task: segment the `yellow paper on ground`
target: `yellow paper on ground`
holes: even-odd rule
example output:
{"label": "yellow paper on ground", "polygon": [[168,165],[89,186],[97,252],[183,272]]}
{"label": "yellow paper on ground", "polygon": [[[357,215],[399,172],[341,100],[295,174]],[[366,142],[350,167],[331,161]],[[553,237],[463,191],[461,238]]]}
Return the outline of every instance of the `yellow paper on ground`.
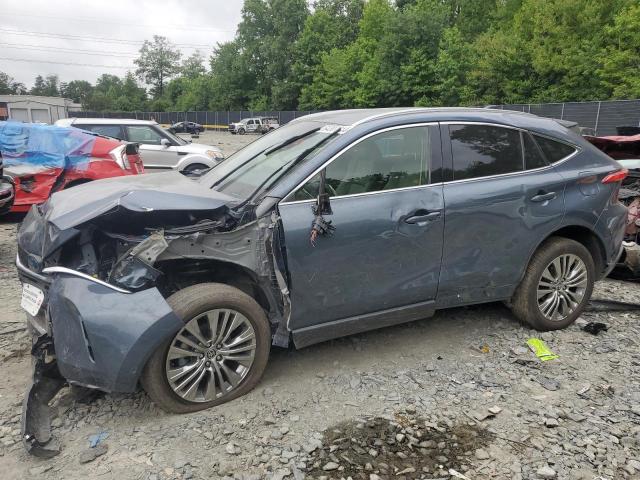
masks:
{"label": "yellow paper on ground", "polygon": [[547,361],[559,358],[559,356],[553,353],[544,342],[540,339],[534,338],[530,338],[527,343],[530,348],[536,355],[542,361]]}

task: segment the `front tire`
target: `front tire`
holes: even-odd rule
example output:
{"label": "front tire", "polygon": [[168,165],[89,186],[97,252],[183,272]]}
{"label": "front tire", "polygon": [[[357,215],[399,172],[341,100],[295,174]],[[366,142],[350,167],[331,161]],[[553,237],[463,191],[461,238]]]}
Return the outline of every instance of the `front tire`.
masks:
{"label": "front tire", "polygon": [[246,133],[244,129],[239,129],[238,132],[239,135],[244,135]]}
{"label": "front tire", "polygon": [[591,296],[595,280],[595,268],[593,259],[590,253],[582,244],[570,239],[559,237],[552,237],[543,243],[534,254],[528,266],[523,279],[511,300],[512,311],[519,319],[537,330],[546,331],[566,328],[575,321],[585,308]]}
{"label": "front tire", "polygon": [[262,307],[252,298],[238,289],[224,284],[206,283],[188,287],[171,295],[167,301],[179,318],[186,324],[177,334],[167,340],[152,354],[141,375],[141,383],[145,391],[160,408],[170,413],[188,413],[205,409],[224,403],[247,393],[257,385],[267,364],[271,341],[269,322]]}

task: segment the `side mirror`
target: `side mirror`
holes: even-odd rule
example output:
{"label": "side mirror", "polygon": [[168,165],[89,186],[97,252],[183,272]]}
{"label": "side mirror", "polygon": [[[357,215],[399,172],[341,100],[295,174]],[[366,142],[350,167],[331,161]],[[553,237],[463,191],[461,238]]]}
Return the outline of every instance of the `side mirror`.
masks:
{"label": "side mirror", "polygon": [[313,206],[314,214],[319,216],[324,215],[332,215],[332,210],[330,200],[330,196],[326,189],[326,170],[322,170],[320,173],[320,180],[318,188],[318,195],[316,200],[316,204]]}
{"label": "side mirror", "polygon": [[160,144],[165,148],[167,148],[171,146],[171,142],[168,139],[164,138],[162,140],[161,138]]}

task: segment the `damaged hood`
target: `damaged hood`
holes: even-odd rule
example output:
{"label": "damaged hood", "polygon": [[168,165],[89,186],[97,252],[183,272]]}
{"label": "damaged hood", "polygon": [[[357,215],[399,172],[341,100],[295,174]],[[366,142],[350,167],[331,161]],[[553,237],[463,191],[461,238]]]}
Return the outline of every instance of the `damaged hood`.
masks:
{"label": "damaged hood", "polygon": [[207,185],[193,181],[178,172],[169,172],[165,173],[150,174],[113,178],[86,183],[54,194],[46,205],[46,219],[60,230],[64,230],[77,226],[114,209],[121,208],[134,212],[173,211],[215,211],[238,201],[237,199],[212,190]]}

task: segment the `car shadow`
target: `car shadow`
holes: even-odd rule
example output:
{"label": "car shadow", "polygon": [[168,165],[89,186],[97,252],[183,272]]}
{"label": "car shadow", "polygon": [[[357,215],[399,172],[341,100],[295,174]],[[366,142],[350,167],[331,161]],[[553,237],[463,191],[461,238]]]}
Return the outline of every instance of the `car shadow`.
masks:
{"label": "car shadow", "polygon": [[519,323],[503,303],[490,303],[479,305],[447,309],[436,312],[434,316],[420,320],[374,330],[317,344],[298,350],[291,346],[287,349],[273,347],[261,386],[265,386],[287,379],[287,383],[291,383],[291,376],[297,376],[302,380],[311,372],[330,376],[346,369],[355,371],[375,369],[378,364],[396,364],[401,358],[412,357],[421,361],[453,359],[462,355],[465,350],[479,352],[483,345],[489,342],[489,337],[508,331],[528,329]]}
{"label": "car shadow", "polygon": [[8,213],[4,215],[0,216],[0,224],[10,224],[21,223],[25,216],[26,216],[26,212],[24,213],[20,212],[22,213]]}

